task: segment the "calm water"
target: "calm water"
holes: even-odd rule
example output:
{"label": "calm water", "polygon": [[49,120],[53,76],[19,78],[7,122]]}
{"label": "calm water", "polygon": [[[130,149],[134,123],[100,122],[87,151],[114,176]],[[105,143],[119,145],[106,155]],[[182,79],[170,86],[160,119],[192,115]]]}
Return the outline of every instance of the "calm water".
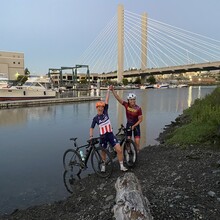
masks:
{"label": "calm water", "polygon": [[[69,196],[64,186],[62,177],[63,173],[62,156],[65,150],[71,147],[69,137],[78,137],[78,144],[85,144],[89,136],[89,129],[92,119],[96,113],[95,102],[81,103],[16,109],[0,110],[0,140],[1,144],[0,149],[0,214],[9,213],[17,208],[21,209],[33,205],[51,202],[55,200],[59,200]],[[214,87],[188,87],[190,88],[170,89],[132,90],[138,97],[137,102],[142,108],[144,120],[141,126],[142,134],[142,146],[158,144],[155,140],[166,124],[170,124],[183,110],[191,105],[195,99],[203,97],[213,91]],[[123,107],[111,96],[109,106],[109,113],[115,133],[121,123],[125,123],[125,113]],[[126,90],[117,92],[124,97],[131,91]],[[100,94],[105,97],[105,90]],[[96,133],[98,136],[98,130],[96,127]]]}

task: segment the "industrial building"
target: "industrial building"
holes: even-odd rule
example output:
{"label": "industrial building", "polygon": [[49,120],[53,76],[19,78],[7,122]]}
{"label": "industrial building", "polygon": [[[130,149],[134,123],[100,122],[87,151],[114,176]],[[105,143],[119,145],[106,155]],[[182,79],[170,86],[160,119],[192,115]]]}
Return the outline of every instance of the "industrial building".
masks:
{"label": "industrial building", "polygon": [[0,76],[6,77],[10,80],[16,80],[18,75],[24,75],[24,53],[20,52],[14,52],[0,51]]}

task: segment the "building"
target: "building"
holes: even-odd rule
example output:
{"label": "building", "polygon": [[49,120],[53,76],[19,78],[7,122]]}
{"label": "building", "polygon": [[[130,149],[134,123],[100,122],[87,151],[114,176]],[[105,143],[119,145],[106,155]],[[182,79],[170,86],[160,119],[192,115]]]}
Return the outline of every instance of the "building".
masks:
{"label": "building", "polygon": [[[55,86],[60,86],[61,82],[62,81],[62,86],[72,87],[74,79],[73,78],[73,74],[71,73],[63,73],[62,76],[62,80],[60,78],[60,73],[57,71],[55,71],[51,73],[51,77],[50,75],[52,81]],[[83,82],[81,81],[87,80],[87,74],[83,73],[78,73],[77,76],[76,83]],[[97,83],[98,77],[99,79],[99,74],[90,74],[90,83]]]}
{"label": "building", "polygon": [[24,75],[24,53],[18,52],[12,52],[0,51],[0,72],[1,76],[7,77],[10,80],[16,80],[18,75]]}
{"label": "building", "polygon": [[216,79],[212,77],[192,77],[190,81],[191,81],[192,84],[215,84],[216,83]]}

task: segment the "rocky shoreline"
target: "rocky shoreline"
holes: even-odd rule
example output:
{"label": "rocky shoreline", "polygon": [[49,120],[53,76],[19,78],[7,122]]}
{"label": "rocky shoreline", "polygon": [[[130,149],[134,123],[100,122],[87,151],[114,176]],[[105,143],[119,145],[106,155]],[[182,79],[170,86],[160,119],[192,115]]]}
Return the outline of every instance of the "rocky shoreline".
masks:
{"label": "rocky shoreline", "polygon": [[[214,220],[220,219],[220,151],[201,146],[200,147],[190,146],[185,149],[163,145],[163,139],[175,126],[179,126],[179,119],[174,122],[162,133],[159,138],[161,144],[157,146],[148,146],[142,149],[139,155],[139,161],[135,168],[128,171],[133,172],[139,180],[142,188],[143,195],[148,198],[150,205],[151,213],[155,220],[168,219],[197,219]],[[107,220],[114,219],[112,209],[115,203],[115,194],[116,196],[115,183],[117,178],[123,174],[119,169],[118,164],[115,164],[113,176],[107,179],[102,179],[94,175],[89,176],[74,183],[72,188],[73,192],[70,197],[65,200],[39,206],[35,206],[24,210],[17,210],[10,215],[0,217],[1,220],[10,220],[14,219],[31,220],[39,219],[52,220],[56,220],[60,219],[65,220]]]}

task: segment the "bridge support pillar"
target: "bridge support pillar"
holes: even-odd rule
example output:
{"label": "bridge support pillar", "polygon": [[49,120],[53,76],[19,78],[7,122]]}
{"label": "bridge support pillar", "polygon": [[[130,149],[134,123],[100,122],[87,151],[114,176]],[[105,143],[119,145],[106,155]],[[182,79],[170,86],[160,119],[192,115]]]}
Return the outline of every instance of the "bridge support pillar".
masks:
{"label": "bridge support pillar", "polygon": [[141,84],[147,83],[146,82],[147,76],[143,76],[142,74],[141,79]]}
{"label": "bridge support pillar", "polygon": [[124,9],[123,5],[119,5],[118,8],[118,61],[117,76],[117,80],[118,82],[122,82],[124,69]]}
{"label": "bridge support pillar", "polygon": [[145,13],[142,15],[141,32],[141,69],[144,70],[147,68],[147,13]]}

